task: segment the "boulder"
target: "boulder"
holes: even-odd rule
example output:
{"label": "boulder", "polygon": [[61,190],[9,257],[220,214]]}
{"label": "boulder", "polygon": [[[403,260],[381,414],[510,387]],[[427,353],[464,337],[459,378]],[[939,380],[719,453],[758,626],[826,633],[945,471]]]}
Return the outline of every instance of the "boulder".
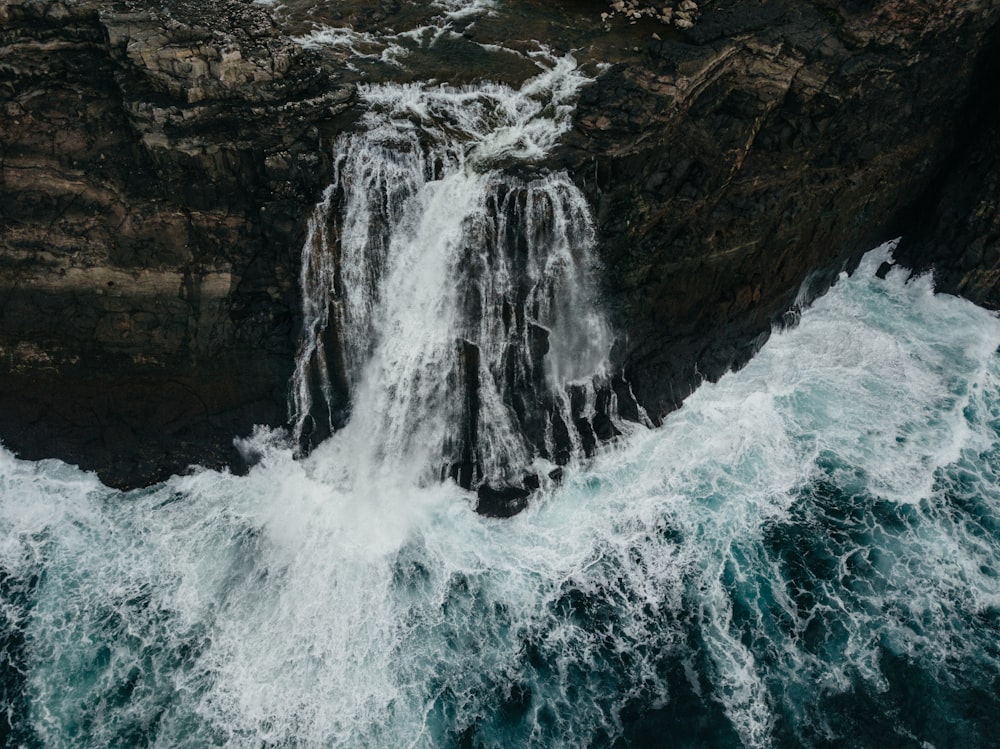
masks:
{"label": "boulder", "polygon": [[479,514],[496,518],[506,518],[514,516],[524,510],[527,506],[530,490],[526,488],[513,486],[503,486],[495,488],[487,484],[483,484],[478,488],[477,495],[478,501],[475,509]]}

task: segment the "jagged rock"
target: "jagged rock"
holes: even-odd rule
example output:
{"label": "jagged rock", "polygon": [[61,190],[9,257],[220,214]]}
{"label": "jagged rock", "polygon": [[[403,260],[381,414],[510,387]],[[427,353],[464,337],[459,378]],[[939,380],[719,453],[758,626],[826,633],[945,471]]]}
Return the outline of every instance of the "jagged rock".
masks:
{"label": "jagged rock", "polygon": [[694,19],[690,14],[679,11],[673,14],[673,22],[676,27],[683,30],[690,29],[694,26]]}
{"label": "jagged rock", "polygon": [[508,486],[495,488],[483,483],[478,489],[477,493],[478,501],[475,509],[478,513],[489,517],[502,518],[512,517],[522,511],[527,507],[530,490],[522,487]]}
{"label": "jagged rock", "polygon": [[997,123],[1000,103],[994,92],[994,82],[1000,71],[1000,34],[994,33],[990,44],[980,55],[973,98],[969,102],[963,117],[965,125],[956,138],[958,146],[946,169],[942,169],[940,179],[914,208],[911,223],[913,231],[905,233],[896,257],[917,272],[934,267],[935,287],[940,291],[962,295],[989,309],[1000,309],[1000,127]]}
{"label": "jagged rock", "polygon": [[[568,137],[561,157],[596,207],[608,298],[617,302],[617,326],[628,334],[614,354],[637,399],[656,422],[704,379],[713,380],[746,362],[795,301],[807,277],[811,294],[820,293],[865,250],[898,234],[921,231],[912,219],[914,207],[950,173],[954,190],[971,195],[953,214],[984,216],[953,240],[935,242],[945,255],[962,255],[978,234],[990,235],[990,198],[970,198],[996,170],[996,161],[978,168],[973,179],[951,157],[965,133],[992,121],[990,116],[969,117],[968,102],[978,95],[994,100],[991,85],[1000,69],[983,50],[997,37],[998,4],[991,2],[932,2],[889,0],[867,3],[753,3],[721,0],[702,6],[700,21],[679,40],[652,41],[643,60],[615,67],[582,92],[576,130]],[[972,253],[946,286],[960,290],[996,288],[985,258]],[[995,155],[996,136],[979,141]]]}
{"label": "jagged rock", "polygon": [[482,478],[477,451],[480,402],[479,385],[480,351],[478,346],[465,339],[459,339],[456,344],[458,352],[454,386],[450,391],[462,394],[460,422],[463,426],[463,431],[455,437],[455,443],[451,450],[452,457],[448,467],[448,476],[465,489],[469,489],[474,487]]}
{"label": "jagged rock", "polygon": [[0,436],[24,457],[58,456],[100,471],[105,481],[125,487],[161,478],[192,463],[220,464],[234,457],[231,440],[257,423],[281,424],[296,335],[298,252],[306,216],[324,182],[326,166],[318,127],[347,105],[352,88],[332,81],[303,50],[281,36],[257,5],[229,1],[189,7],[171,3],[157,11],[138,5],[5,0],[0,3],[0,64],[4,105],[0,110],[0,377]]}

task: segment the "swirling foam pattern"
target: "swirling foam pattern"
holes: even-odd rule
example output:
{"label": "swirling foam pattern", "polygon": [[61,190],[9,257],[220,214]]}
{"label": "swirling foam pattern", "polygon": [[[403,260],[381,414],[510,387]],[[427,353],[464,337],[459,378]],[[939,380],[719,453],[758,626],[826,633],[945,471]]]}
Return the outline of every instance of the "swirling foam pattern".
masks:
{"label": "swirling foam pattern", "polygon": [[0,670],[10,746],[81,747],[607,747],[988,747],[1000,745],[1000,430],[1000,321],[959,299],[932,295],[930,282],[895,271],[883,282],[873,272],[889,251],[883,247],[803,314],[800,326],[776,335],[746,368],[698,391],[658,431],[637,431],[535,498],[530,510],[509,521],[486,520],[470,511],[471,498],[450,484],[413,489],[390,468],[364,487],[343,482],[352,447],[332,439],[301,461],[273,433],[254,436],[263,460],[245,477],[203,470],[127,495],[104,488],[94,477],[56,462],[27,463],[0,451]]}

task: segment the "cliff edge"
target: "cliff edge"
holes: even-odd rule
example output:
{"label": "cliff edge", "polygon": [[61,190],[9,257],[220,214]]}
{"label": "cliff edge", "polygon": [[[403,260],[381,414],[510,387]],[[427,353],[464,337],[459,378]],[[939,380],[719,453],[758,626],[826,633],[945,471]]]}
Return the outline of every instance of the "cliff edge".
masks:
{"label": "cliff edge", "polygon": [[[331,140],[352,122],[356,71],[337,54],[304,45],[263,5],[237,0],[165,3],[157,10],[132,2],[0,0],[0,440],[24,458],[59,457],[92,470],[117,487],[149,484],[194,463],[217,466],[237,461],[231,439],[258,424],[284,424],[288,384],[301,325],[297,281],[307,218],[331,176]],[[595,208],[604,293],[620,337],[613,353],[620,412],[636,418],[641,404],[656,422],[699,384],[747,361],[773,329],[879,241],[904,234],[903,258],[917,266],[938,268],[940,286],[992,307],[1000,305],[1000,245],[997,214],[999,149],[991,84],[1000,72],[1000,4],[992,0],[716,0],[698,5],[691,24],[665,25],[653,17],[599,19],[605,4],[523,0],[457,30],[485,47],[512,32],[573,53],[597,78],[581,94],[573,129],[549,162],[569,171]],[[414,10],[392,2],[371,6],[347,2],[334,13],[356,25],[388,26]],[[523,73],[483,62],[482,75]],[[461,67],[454,80],[476,77],[475,67]]]}

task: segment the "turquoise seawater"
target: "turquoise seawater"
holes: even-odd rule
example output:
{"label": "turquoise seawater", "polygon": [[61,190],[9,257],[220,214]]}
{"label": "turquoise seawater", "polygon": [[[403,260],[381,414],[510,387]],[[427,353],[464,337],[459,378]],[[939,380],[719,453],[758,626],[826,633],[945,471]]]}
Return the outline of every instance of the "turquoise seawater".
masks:
{"label": "turquoise seawater", "polygon": [[932,294],[930,280],[894,270],[884,282],[873,274],[889,251],[883,247],[802,314],[800,325],[775,335],[749,366],[699,390],[656,431],[637,428],[590,462],[568,470],[562,485],[543,488],[526,512],[506,522],[478,517],[471,497],[453,485],[410,486],[387,471],[374,485],[352,486],[345,477],[351,447],[330,439],[307,459],[295,460],[278,435],[261,432],[251,439],[264,458],[244,477],[202,469],[141,492],[122,493],[103,487],[95,477],[55,461],[26,462],[0,450],[0,733],[12,747],[996,747],[1000,736],[1000,320],[962,300]]}

